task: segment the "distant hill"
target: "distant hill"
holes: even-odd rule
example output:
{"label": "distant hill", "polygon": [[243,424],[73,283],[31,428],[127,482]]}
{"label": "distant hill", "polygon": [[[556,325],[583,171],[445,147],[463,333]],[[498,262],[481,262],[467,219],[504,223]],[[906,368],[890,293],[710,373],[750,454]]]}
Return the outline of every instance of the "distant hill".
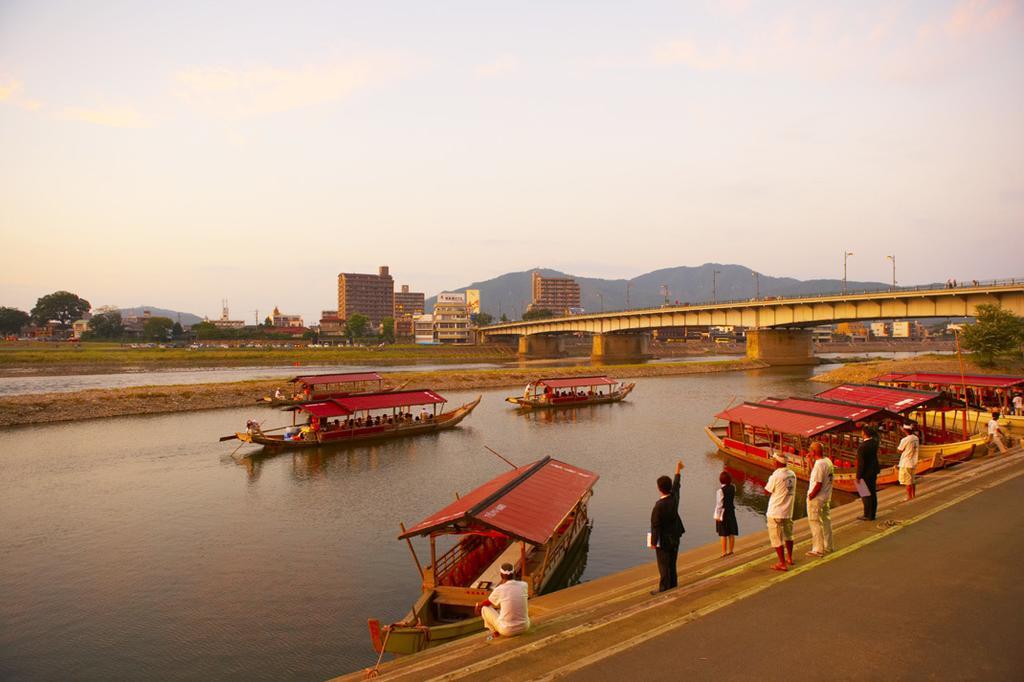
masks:
{"label": "distant hill", "polygon": [[[699,266],[681,266],[654,271],[628,280],[579,277],[546,268],[536,268],[542,275],[552,277],[574,277],[580,285],[583,306],[589,312],[626,309],[626,290],[629,283],[629,307],[657,307],[665,302],[662,285],[667,286],[669,303],[699,303],[712,301],[714,270],[720,271],[717,277],[717,299],[721,301],[753,298],[757,287],[752,270],[742,265],[707,263]],[[450,290],[456,292],[472,289],[480,289],[482,310],[498,318],[503,313],[511,319],[518,318],[532,299],[531,270],[510,273]],[[837,292],[842,290],[842,279],[820,279],[808,280],[760,275],[760,296],[785,296]],[[880,282],[847,281],[847,291],[871,291],[888,289],[889,284]],[[428,312],[433,307],[436,297],[432,297],[425,302]]]}
{"label": "distant hill", "polygon": [[147,309],[152,317],[166,317],[174,321],[180,321],[183,326],[190,326],[201,322],[203,318],[194,314],[190,313],[176,311],[149,306],[138,306],[131,308],[123,308],[118,310],[123,317],[136,316],[141,316]]}

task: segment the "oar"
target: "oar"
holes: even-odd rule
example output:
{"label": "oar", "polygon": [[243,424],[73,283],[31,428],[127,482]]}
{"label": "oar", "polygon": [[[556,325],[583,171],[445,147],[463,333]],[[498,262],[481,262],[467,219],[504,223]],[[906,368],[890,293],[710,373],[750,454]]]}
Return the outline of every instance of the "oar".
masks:
{"label": "oar", "polygon": [[[232,434],[234,435],[224,436],[219,438],[220,443],[221,442],[238,438],[237,434]],[[263,433],[267,433],[283,429],[288,428],[287,424],[286,426],[278,427],[271,429],[262,430]]]}
{"label": "oar", "polygon": [[484,447],[489,451],[501,459],[508,464],[513,468],[519,468],[509,460],[493,449],[485,445]]}

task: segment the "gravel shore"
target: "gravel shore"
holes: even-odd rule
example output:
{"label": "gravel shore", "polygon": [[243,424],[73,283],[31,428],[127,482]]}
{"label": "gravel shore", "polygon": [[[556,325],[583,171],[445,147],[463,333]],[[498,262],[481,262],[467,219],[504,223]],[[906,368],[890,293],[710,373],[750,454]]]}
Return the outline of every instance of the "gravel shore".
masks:
{"label": "gravel shore", "polygon": [[[119,389],[99,389],[68,393],[49,393],[0,398],[0,427],[70,421],[85,419],[251,406],[256,407],[256,401],[283,384],[278,380],[258,380],[244,382],[135,387]],[[386,373],[386,379],[393,385],[408,381],[410,387],[427,387],[439,390],[465,390],[511,386],[519,387],[545,374],[563,376],[583,376],[605,373],[620,379],[710,373],[765,368],[765,363],[743,359],[725,361],[618,365],[602,369],[589,366],[556,368],[543,372],[536,368]]]}

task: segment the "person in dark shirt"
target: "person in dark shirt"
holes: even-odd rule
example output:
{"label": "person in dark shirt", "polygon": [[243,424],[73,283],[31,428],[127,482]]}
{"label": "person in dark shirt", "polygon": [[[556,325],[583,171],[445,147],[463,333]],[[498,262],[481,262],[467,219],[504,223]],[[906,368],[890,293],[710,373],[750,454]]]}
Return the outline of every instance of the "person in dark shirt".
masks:
{"label": "person in dark shirt", "polygon": [[677,462],[674,479],[664,476],[658,477],[657,486],[661,496],[652,509],[649,546],[655,548],[660,578],[659,589],[650,594],[655,594],[677,587],[677,572],[676,565],[681,535],[686,531],[678,512],[681,478],[681,471],[684,466],[681,460]]}
{"label": "person in dark shirt", "polygon": [[877,502],[876,481],[880,468],[878,457],[879,439],[877,428],[872,425],[865,425],[862,429],[864,439],[857,449],[857,468],[856,475],[858,480],[862,480],[870,493],[862,498],[863,508],[863,515],[857,518],[861,520],[874,521],[877,513]]}

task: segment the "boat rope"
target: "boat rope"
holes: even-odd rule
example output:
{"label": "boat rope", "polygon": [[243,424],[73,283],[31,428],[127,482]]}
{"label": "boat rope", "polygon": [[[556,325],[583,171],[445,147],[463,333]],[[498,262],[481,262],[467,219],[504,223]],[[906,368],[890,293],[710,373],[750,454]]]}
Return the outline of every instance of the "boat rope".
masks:
{"label": "boat rope", "polygon": [[392,628],[390,625],[385,631],[385,634],[377,660],[373,668],[364,669],[364,679],[371,679],[379,676],[379,668],[381,664]]}

